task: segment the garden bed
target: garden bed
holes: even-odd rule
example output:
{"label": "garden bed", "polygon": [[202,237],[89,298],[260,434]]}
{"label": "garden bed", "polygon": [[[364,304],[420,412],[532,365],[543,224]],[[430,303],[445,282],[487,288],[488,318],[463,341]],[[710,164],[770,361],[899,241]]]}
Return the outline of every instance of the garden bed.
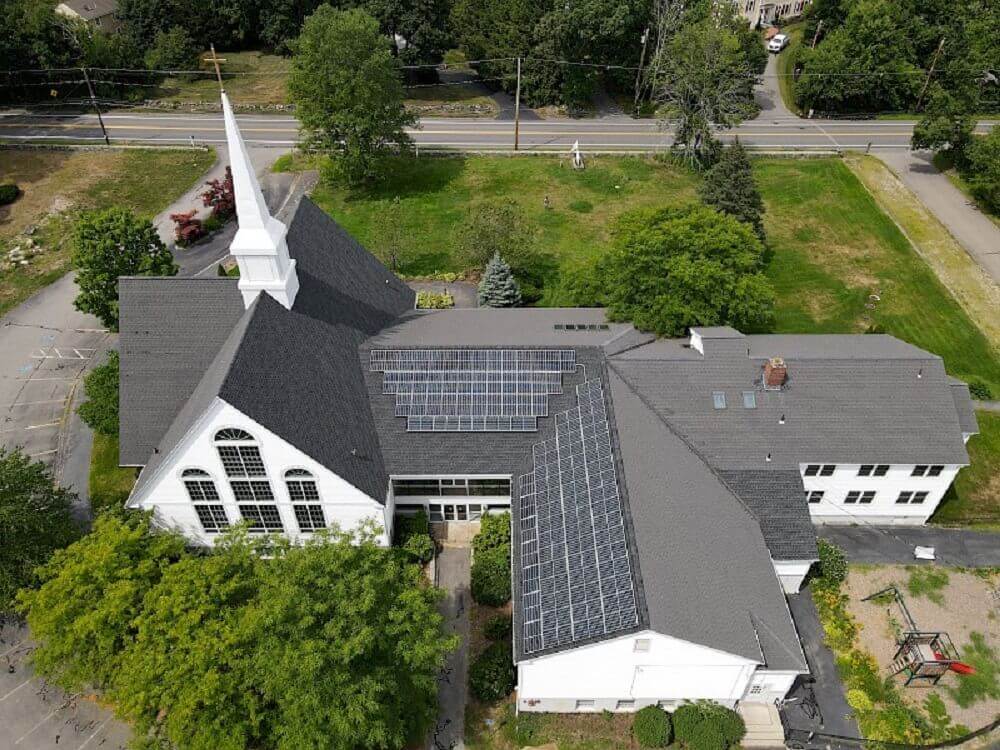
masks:
{"label": "garden bed", "polygon": [[939,698],[952,723],[975,730],[1000,716],[1000,599],[996,594],[1000,579],[1000,571],[974,572],[936,566],[852,566],[844,587],[848,599],[847,610],[859,626],[857,646],[874,657],[881,674],[886,675],[896,651],[897,634],[907,627],[899,606],[892,600],[861,601],[866,597],[893,584],[897,586],[918,628],[923,631],[946,631],[963,659],[978,668],[975,676],[961,676],[949,671],[933,688],[916,682],[905,688],[903,674],[892,679],[906,705],[922,710]]}

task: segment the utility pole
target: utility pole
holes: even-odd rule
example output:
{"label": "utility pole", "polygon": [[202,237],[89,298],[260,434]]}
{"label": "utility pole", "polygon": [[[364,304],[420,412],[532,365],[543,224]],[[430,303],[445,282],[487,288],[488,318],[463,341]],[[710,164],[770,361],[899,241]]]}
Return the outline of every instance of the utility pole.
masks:
{"label": "utility pole", "polygon": [[646,53],[649,34],[649,27],[647,26],[641,37],[642,47],[640,59],[636,77],[633,115],[634,119],[639,117],[639,102],[641,90],[641,82],[642,70]]}
{"label": "utility pole", "polygon": [[916,106],[917,111],[919,111],[924,97],[932,77],[938,58],[942,51],[945,41],[945,37],[942,37],[936,50],[924,84],[917,101]]}
{"label": "utility pole", "polygon": [[521,58],[517,57],[517,72],[514,117],[515,115],[514,127],[514,149],[516,152],[519,148],[519,108],[520,98],[521,76]]}
{"label": "utility pole", "polygon": [[811,46],[812,49],[815,49],[818,39],[823,23],[823,19],[820,19],[817,26],[816,31],[813,38]]}
{"label": "utility pole", "polygon": [[110,145],[109,137],[105,126],[100,108],[92,85],[85,67],[81,67],[81,71],[88,88],[91,104],[95,108],[103,135],[104,140],[106,145]]}

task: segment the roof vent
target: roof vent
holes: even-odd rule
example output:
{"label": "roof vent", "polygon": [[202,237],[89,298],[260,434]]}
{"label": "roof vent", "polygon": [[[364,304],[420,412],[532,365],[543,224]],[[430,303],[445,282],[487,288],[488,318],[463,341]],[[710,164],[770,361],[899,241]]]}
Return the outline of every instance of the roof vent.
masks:
{"label": "roof vent", "polygon": [[787,376],[787,366],[782,358],[778,357],[772,357],[765,363],[763,375],[763,384],[766,390],[780,390],[786,382]]}

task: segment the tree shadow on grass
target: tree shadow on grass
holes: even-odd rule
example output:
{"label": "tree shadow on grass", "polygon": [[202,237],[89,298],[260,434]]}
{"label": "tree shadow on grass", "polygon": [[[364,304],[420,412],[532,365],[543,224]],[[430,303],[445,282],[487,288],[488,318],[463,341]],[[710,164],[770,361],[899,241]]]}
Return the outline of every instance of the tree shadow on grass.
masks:
{"label": "tree shadow on grass", "polygon": [[394,156],[387,159],[382,179],[372,185],[352,190],[344,201],[400,198],[443,191],[464,172],[466,165],[466,158],[462,156],[432,157]]}

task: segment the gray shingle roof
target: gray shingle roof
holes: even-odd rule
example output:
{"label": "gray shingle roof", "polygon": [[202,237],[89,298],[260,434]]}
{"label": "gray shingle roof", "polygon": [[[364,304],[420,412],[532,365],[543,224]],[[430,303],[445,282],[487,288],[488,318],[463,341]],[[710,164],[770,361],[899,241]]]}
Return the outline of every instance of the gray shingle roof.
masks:
{"label": "gray shingle roof", "polygon": [[771,669],[807,670],[805,660],[761,530],[755,518],[709,468],[612,368],[608,374],[621,454],[639,566],[650,629],[764,663]]}
{"label": "gray shingle roof", "polygon": [[193,392],[245,310],[235,279],[213,278],[195,279],[135,277],[119,279],[120,314],[120,463],[137,466],[146,464],[177,414]]}
{"label": "gray shingle roof", "polygon": [[85,20],[93,20],[114,13],[117,8],[117,0],[61,0],[60,4],[64,5]]}
{"label": "gray shingle roof", "polygon": [[798,470],[738,470],[717,472],[728,487],[749,509],[758,521],[773,560],[818,560],[815,532],[808,509],[802,478]]}
{"label": "gray shingle roof", "polygon": [[973,403],[968,386],[962,381],[954,378],[950,379],[951,390],[960,426],[964,434],[978,434],[979,428]]}
{"label": "gray shingle roof", "polygon": [[[191,386],[189,403],[158,423],[142,424],[146,434],[157,434],[154,444],[162,458],[176,443],[211,400],[217,395],[378,501],[384,500],[387,479],[357,357],[359,344],[412,306],[414,294],[309,200],[302,200],[290,224],[287,239],[290,255],[296,260],[300,289],[291,312],[264,293],[240,319],[239,327],[229,326],[229,337],[213,361],[194,372],[197,388]],[[197,306],[202,304],[180,279],[146,279],[148,285],[157,289],[141,307],[125,296],[121,301],[136,332],[164,316],[164,309],[177,307],[175,296]],[[147,336],[145,349],[123,350],[123,367],[136,371],[132,391],[142,391],[156,362],[165,356],[164,345],[195,346],[203,332],[196,326],[158,336]],[[139,460],[148,460],[152,450]]]}
{"label": "gray shingle roof", "polygon": [[[916,358],[908,345],[881,337],[857,335],[855,342],[840,341],[841,349],[808,348],[787,346],[790,336],[771,343],[764,337],[752,337],[753,358],[738,354],[701,355],[679,345],[657,342],[611,358],[613,368],[714,467],[725,470],[794,469],[807,462],[851,463],[927,463],[966,464],[968,459],[949,382],[940,358],[925,354]],[[761,387],[762,352],[782,354],[788,366],[788,381],[781,391],[766,391]],[[713,409],[713,391],[726,393],[727,409]],[[742,392],[755,391],[756,409],[744,409]],[[837,356],[845,350],[854,350],[859,356]]]}

